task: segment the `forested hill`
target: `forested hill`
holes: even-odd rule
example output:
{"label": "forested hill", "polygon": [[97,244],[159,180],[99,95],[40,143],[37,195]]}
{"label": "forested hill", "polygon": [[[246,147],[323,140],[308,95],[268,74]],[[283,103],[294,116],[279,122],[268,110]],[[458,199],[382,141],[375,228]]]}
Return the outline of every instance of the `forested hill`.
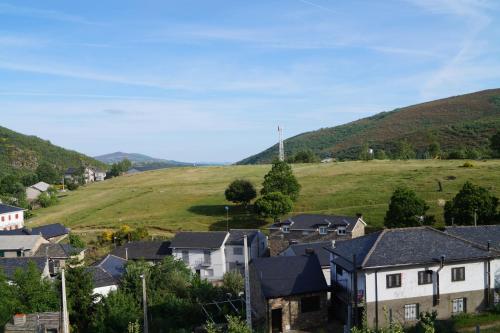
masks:
{"label": "forested hill", "polygon": [[35,136],[30,136],[22,134],[0,126],[0,177],[7,174],[13,173],[22,174],[35,170],[40,163],[47,162],[62,171],[69,167],[77,167],[83,165],[104,168],[108,168],[105,164],[83,154],[54,145],[49,141],[41,139]]}
{"label": "forested hill", "polygon": [[[299,151],[309,149],[322,158],[331,157],[342,159],[357,159],[362,147],[366,144],[375,151],[382,150],[390,155],[396,148],[398,143],[405,139],[412,145],[418,156],[423,156],[430,143],[437,142],[443,151],[448,152],[456,150],[473,149],[483,152],[488,150],[489,139],[500,127],[500,89],[492,89],[428,102],[377,114],[373,116],[335,127],[325,128],[300,134],[285,141],[285,155],[290,156]],[[254,164],[271,162],[277,155],[278,148],[277,144],[264,151],[243,160],[237,164]]]}

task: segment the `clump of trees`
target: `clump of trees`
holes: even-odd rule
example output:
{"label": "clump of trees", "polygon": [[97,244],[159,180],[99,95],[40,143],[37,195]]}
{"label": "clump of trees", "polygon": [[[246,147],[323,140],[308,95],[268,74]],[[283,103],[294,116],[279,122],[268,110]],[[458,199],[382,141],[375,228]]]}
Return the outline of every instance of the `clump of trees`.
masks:
{"label": "clump of trees", "polygon": [[256,212],[260,215],[264,217],[270,217],[276,220],[281,216],[286,214],[290,212],[293,208],[293,203],[292,199],[288,196],[280,192],[271,192],[264,195],[255,201],[255,206]]}
{"label": "clump of trees", "polygon": [[121,175],[127,171],[132,167],[132,163],[129,159],[125,159],[121,161],[116,163],[113,163],[109,172],[107,172],[106,177],[107,178],[111,178],[116,177]]}
{"label": "clump of trees", "polygon": [[477,224],[490,224],[495,223],[500,216],[497,212],[497,208],[500,200],[492,194],[489,190],[483,187],[475,185],[470,182],[466,182],[462,188],[452,200],[446,202],[444,209],[444,216],[446,224],[469,225],[474,225],[474,220],[476,219]]}
{"label": "clump of trees", "polygon": [[254,199],[257,197],[257,193],[255,188],[251,182],[243,179],[237,179],[232,182],[225,191],[225,196],[226,200],[233,202],[237,204],[241,204],[245,207]]}
{"label": "clump of trees", "polygon": [[298,152],[288,158],[287,157],[287,162],[290,163],[316,163],[320,161],[320,159],[313,151],[309,149],[305,149],[305,150],[298,151]]}
{"label": "clump of trees", "polygon": [[384,225],[389,228],[412,227],[424,225],[432,225],[435,221],[434,216],[426,214],[429,208],[429,207],[423,199],[417,196],[414,191],[406,187],[397,187],[391,197],[388,210],[386,213],[384,220]]}
{"label": "clump of trees", "polygon": [[56,204],[60,201],[59,200],[57,196],[57,192],[53,187],[49,187],[47,191],[40,194],[37,200],[40,205],[40,206],[45,208]]}

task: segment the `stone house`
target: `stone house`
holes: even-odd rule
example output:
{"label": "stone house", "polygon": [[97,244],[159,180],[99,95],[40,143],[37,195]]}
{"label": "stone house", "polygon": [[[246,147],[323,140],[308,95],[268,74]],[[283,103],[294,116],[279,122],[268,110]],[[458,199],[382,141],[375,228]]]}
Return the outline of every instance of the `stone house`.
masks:
{"label": "stone house", "polygon": [[289,218],[284,221],[276,222],[269,227],[269,240],[270,252],[272,256],[279,254],[283,251],[290,245],[294,244],[349,239],[365,235],[365,228],[366,224],[361,215],[354,217],[313,214],[301,214]]}
{"label": "stone house", "polygon": [[60,312],[42,312],[44,313],[22,314],[17,314],[13,316],[12,320],[6,324],[4,329],[4,333],[58,333],[62,332],[62,317]]}
{"label": "stone house", "polygon": [[39,182],[26,188],[26,196],[28,201],[31,202],[37,200],[40,195],[48,191],[51,185],[47,183],[43,182]]}
{"label": "stone house", "polygon": [[250,267],[250,286],[252,313],[252,321],[255,327],[264,327],[266,332],[286,332],[296,330],[309,330],[326,324],[328,317],[327,295],[328,287],[324,278],[317,256],[313,253],[299,256],[282,256],[254,259]]}
{"label": "stone house", "polygon": [[500,272],[500,252],[485,244],[481,245],[429,227],[415,227],[417,228],[389,229],[350,240],[336,243],[331,250],[331,272],[334,313],[350,327],[360,323],[363,311],[365,311],[369,327],[380,328],[386,325],[385,309],[392,318],[408,326],[416,323],[419,313],[436,310],[440,319],[446,319],[461,313],[474,313],[485,309],[493,303],[493,272]]}

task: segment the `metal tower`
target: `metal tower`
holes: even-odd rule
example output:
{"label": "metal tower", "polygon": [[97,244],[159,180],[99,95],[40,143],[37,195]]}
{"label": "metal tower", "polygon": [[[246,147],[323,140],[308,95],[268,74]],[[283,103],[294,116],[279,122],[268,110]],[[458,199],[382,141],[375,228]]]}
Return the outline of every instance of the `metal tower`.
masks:
{"label": "metal tower", "polygon": [[283,128],[279,126],[278,125],[279,143],[279,159],[280,161],[284,161],[285,160],[284,153],[283,134]]}

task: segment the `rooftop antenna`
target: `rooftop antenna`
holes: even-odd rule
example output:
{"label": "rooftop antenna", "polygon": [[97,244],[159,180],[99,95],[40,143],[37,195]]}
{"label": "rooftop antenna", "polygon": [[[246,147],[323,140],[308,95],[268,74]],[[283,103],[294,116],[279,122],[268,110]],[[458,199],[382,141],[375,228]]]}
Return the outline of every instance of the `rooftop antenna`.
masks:
{"label": "rooftop antenna", "polygon": [[279,143],[279,159],[280,161],[284,161],[284,152],[283,135],[283,128],[278,125]]}

